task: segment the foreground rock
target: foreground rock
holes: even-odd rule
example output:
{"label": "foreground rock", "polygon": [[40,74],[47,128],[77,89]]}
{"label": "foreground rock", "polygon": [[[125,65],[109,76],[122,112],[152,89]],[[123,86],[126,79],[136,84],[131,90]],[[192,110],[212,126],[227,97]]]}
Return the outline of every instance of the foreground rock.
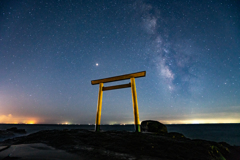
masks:
{"label": "foreground rock", "polygon": [[228,160],[236,159],[240,152],[239,148],[230,146],[226,143],[219,143],[201,140],[193,140],[186,138],[180,134],[176,133],[150,134],[152,133],[141,133],[117,131],[109,131],[97,133],[90,131],[77,129],[79,130],[51,130],[41,131],[27,136],[10,139],[0,143],[0,146],[7,146],[20,144],[43,143],[51,146],[60,149],[79,155],[88,159],[98,160],[101,159],[138,159],[143,160],[147,159],[152,160],[158,159],[163,160],[188,160],[192,159],[197,160],[217,160],[230,159]]}
{"label": "foreground rock", "polygon": [[163,124],[157,121],[151,120],[144,120],[146,121],[142,121],[141,124],[141,131],[145,132],[149,132],[162,133],[167,133],[168,131],[167,132],[167,127]]}
{"label": "foreground rock", "polygon": [[82,157],[73,153],[69,153],[63,150],[59,150],[45,144],[41,143],[36,143],[32,144],[22,144],[7,146],[1,150],[1,145],[0,148],[0,160],[45,160],[84,160]]}

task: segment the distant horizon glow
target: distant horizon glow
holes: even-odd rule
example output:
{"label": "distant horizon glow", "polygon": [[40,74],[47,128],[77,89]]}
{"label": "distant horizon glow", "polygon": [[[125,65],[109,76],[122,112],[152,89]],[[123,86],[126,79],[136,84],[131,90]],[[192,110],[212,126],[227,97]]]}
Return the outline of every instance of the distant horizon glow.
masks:
{"label": "distant horizon glow", "polygon": [[[217,124],[236,123],[240,123],[240,118],[228,118],[224,117],[226,118],[216,118],[198,119],[194,119],[176,120],[165,120],[163,119],[159,120],[155,120],[165,124]],[[81,124],[81,123],[66,121],[65,121],[58,123],[44,123],[44,121],[41,121],[40,118],[35,118],[31,117],[27,118],[23,117],[14,117],[13,119],[11,114],[7,115],[8,116],[2,115],[0,117],[0,123],[5,124],[55,124],[68,125]],[[108,124],[106,125],[123,124],[134,124],[133,120],[125,123],[117,122],[111,122]],[[85,125],[89,123],[84,124]],[[95,123],[90,123],[93,124]]]}

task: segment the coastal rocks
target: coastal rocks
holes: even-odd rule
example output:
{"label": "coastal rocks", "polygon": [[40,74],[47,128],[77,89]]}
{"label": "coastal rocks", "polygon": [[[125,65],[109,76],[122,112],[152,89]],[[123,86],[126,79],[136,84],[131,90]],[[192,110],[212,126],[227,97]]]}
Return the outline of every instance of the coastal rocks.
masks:
{"label": "coastal rocks", "polygon": [[0,141],[2,139],[11,138],[15,136],[17,135],[15,134],[26,134],[26,130],[24,129],[19,129],[15,127],[10,128],[5,130],[0,130]]}
{"label": "coastal rocks", "polygon": [[142,121],[141,124],[141,131],[145,132],[149,132],[162,133],[168,133],[167,128],[165,125],[157,121],[149,120],[144,120],[146,121]]}
{"label": "coastal rocks", "polygon": [[[139,159],[141,160],[146,159],[153,160],[157,159],[172,160],[210,160],[221,160],[225,159],[230,160],[236,160],[240,155],[239,149],[231,146],[225,143],[220,143],[202,140],[192,140],[184,137],[180,134],[174,132],[167,134],[146,134],[133,132],[119,131],[104,131],[96,133],[92,131],[77,129],[72,130],[52,130],[40,131],[29,135],[6,140],[4,142],[0,142],[0,146],[9,146],[14,145],[43,143],[58,149],[68,151],[66,152],[77,154],[85,159],[98,160],[109,160],[116,159],[114,160],[130,159],[135,160]],[[42,154],[46,155],[44,149]],[[14,154],[17,154],[17,149]],[[20,157],[23,159],[26,157]],[[37,154],[33,152],[32,154]]]}
{"label": "coastal rocks", "polygon": [[26,130],[24,129],[18,129],[17,127],[13,127],[8,129],[7,130],[7,131],[19,134],[26,134]]}
{"label": "coastal rocks", "polygon": [[174,138],[180,139],[178,138],[186,138],[183,134],[176,132],[170,132],[170,134],[169,132],[167,136]]}
{"label": "coastal rocks", "polygon": [[6,131],[7,130],[0,130],[0,140],[2,138],[13,137],[14,135],[14,133]]}

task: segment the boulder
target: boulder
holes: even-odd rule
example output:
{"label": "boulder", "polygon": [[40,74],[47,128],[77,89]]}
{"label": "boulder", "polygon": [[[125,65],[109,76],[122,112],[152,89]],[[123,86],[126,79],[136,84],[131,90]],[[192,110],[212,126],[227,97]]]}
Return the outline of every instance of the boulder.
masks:
{"label": "boulder", "polygon": [[144,120],[146,121],[142,121],[141,124],[141,131],[148,132],[163,133],[168,133],[167,128],[165,125],[157,121],[151,120]]}

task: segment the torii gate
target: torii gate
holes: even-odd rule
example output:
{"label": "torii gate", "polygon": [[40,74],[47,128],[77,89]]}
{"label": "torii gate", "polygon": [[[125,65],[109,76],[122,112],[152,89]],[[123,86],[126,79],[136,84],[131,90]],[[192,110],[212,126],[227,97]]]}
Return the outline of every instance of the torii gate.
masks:
{"label": "torii gate", "polygon": [[[99,84],[99,88],[98,101],[96,118],[95,125],[95,131],[98,132],[100,131],[101,112],[102,108],[102,101],[103,91],[111,90],[116,89],[126,88],[131,87],[132,94],[133,108],[134,119],[135,127],[135,131],[137,132],[141,132],[140,125],[139,115],[138,108],[137,95],[135,82],[135,78],[144,77],[146,76],[146,71],[141,71],[143,72],[140,72],[128,74],[112,77],[101,79],[96,80],[92,80],[91,83],[92,85]],[[103,88],[103,83],[113,82],[116,81],[124,80],[129,79],[131,83],[119,85],[104,87]]]}

